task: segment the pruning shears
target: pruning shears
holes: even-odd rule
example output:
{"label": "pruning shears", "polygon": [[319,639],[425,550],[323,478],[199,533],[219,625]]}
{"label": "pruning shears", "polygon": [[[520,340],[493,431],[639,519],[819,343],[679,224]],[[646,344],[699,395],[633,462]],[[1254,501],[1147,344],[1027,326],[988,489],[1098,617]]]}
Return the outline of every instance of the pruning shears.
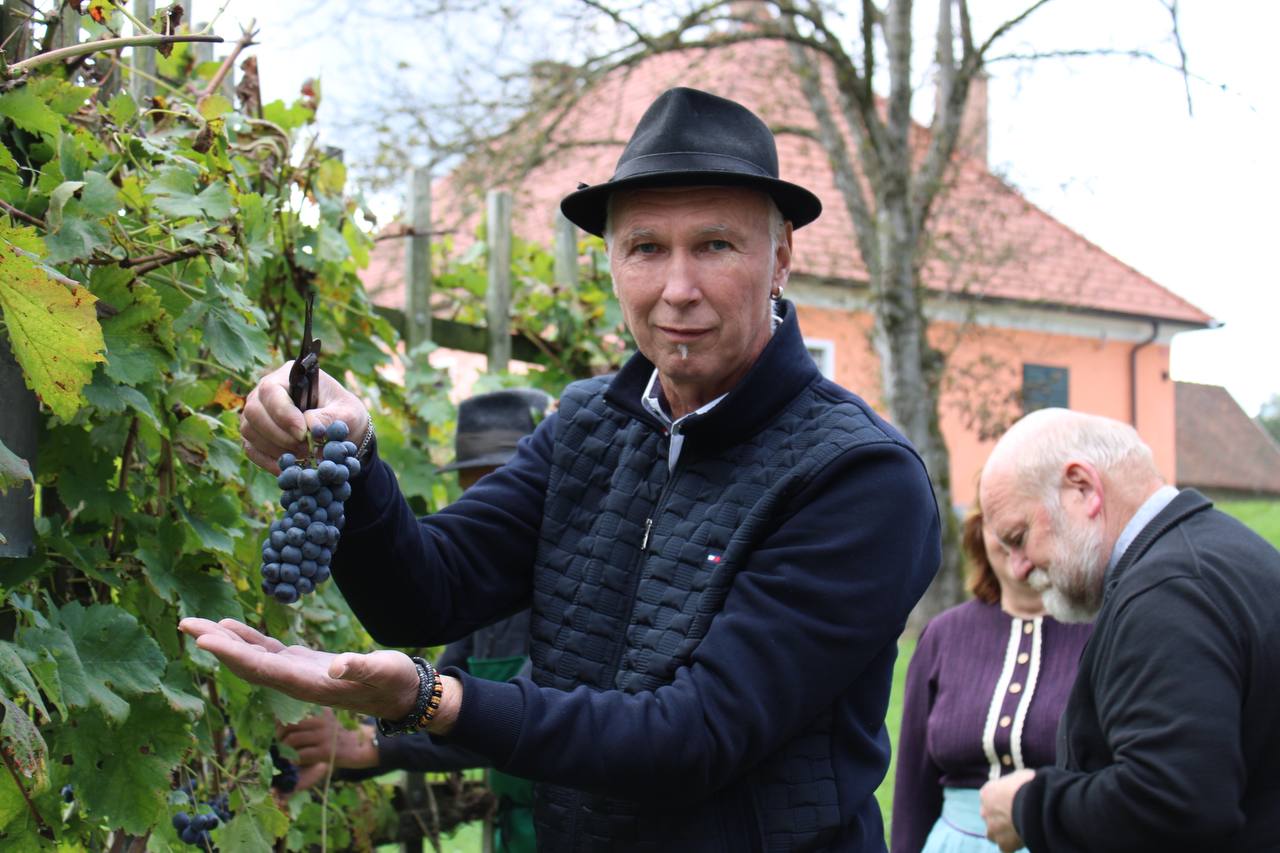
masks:
{"label": "pruning shears", "polygon": [[289,374],[289,383],[290,397],[299,410],[304,412],[318,407],[319,359],[321,348],[321,340],[312,338],[312,321],[315,293],[314,289],[309,289],[306,303],[304,329],[299,355],[294,361]]}

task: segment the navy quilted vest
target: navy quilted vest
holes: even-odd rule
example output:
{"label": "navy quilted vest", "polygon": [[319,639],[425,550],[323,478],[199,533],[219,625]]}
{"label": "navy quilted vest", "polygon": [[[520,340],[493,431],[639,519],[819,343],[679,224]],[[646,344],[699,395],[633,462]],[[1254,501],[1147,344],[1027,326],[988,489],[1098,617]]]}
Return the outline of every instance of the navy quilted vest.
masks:
{"label": "navy quilted vest", "polygon": [[[839,454],[862,442],[883,440],[884,433],[858,405],[831,397],[815,369],[788,404],[753,435],[730,443],[690,433],[675,473],[668,473],[668,439],[659,425],[619,409],[606,400],[607,378],[575,383],[562,396],[536,570],[531,631],[534,682],[566,691],[584,685],[596,690],[649,691],[671,682],[677,669],[686,664],[721,608],[736,572],[798,491]],[[640,804],[553,785],[538,785],[536,813],[540,849],[556,851],[652,850],[657,851],[796,851],[825,849],[841,825],[831,751],[830,716],[824,713],[743,779],[683,810]]]}

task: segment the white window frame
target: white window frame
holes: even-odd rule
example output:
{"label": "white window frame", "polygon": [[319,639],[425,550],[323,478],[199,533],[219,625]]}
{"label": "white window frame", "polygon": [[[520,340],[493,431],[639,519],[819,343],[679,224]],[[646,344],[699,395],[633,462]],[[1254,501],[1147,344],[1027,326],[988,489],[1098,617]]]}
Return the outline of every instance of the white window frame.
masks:
{"label": "white window frame", "polygon": [[828,379],[835,380],[835,346],[834,341],[827,339],[819,339],[805,337],[804,343],[807,350],[813,358],[821,373]]}

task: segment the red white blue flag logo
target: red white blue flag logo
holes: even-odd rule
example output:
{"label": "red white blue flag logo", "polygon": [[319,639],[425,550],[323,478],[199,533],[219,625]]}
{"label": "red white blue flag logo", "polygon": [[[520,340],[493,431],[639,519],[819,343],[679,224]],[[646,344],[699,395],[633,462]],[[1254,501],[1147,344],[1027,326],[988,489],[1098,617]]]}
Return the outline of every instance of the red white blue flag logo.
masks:
{"label": "red white blue flag logo", "polygon": [[709,564],[718,564],[722,562],[723,557],[721,552],[709,552],[706,557],[706,562]]}

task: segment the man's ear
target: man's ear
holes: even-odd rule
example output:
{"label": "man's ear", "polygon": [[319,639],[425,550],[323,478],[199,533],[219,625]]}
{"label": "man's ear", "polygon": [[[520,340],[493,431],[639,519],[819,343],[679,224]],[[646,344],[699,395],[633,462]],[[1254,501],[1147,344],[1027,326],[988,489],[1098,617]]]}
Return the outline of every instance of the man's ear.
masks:
{"label": "man's ear", "polygon": [[771,284],[774,291],[780,295],[782,290],[788,282],[792,259],[793,243],[793,228],[791,222],[787,221],[784,225],[783,239],[779,240],[775,251],[773,280]]}
{"label": "man's ear", "polygon": [[1093,519],[1102,511],[1104,500],[1104,488],[1101,474],[1091,463],[1083,461],[1068,461],[1063,470],[1063,487],[1067,494],[1066,498],[1075,499],[1084,510],[1088,518]]}

